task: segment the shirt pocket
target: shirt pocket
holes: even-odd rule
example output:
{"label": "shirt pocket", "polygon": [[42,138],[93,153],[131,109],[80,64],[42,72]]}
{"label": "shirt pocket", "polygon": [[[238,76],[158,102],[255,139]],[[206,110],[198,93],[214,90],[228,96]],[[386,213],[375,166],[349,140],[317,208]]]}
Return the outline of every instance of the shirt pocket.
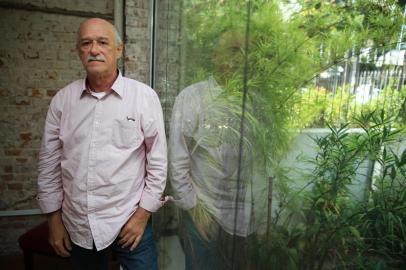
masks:
{"label": "shirt pocket", "polygon": [[139,127],[138,123],[134,121],[122,120],[115,120],[113,124],[112,137],[112,141],[114,145],[118,148],[122,148],[126,149],[131,148],[138,148],[141,144],[143,140],[142,134]]}

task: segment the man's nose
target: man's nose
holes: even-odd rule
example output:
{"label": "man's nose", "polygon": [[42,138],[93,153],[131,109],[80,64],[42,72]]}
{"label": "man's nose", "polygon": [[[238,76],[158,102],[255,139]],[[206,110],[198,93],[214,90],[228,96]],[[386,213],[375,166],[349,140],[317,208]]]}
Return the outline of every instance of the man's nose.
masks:
{"label": "man's nose", "polygon": [[96,41],[93,41],[90,49],[90,53],[93,55],[98,55],[100,53],[100,49]]}

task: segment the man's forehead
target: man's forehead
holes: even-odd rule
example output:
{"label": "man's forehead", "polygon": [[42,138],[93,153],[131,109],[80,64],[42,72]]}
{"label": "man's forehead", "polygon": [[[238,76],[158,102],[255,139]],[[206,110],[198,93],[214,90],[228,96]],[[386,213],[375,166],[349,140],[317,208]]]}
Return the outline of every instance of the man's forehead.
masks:
{"label": "man's forehead", "polygon": [[102,37],[107,38],[113,35],[114,35],[114,27],[108,22],[103,20],[99,20],[91,19],[86,21],[81,24],[79,29],[80,37],[85,36]]}
{"label": "man's forehead", "polygon": [[91,35],[81,35],[79,39],[82,40],[108,40],[112,38],[108,36]]}

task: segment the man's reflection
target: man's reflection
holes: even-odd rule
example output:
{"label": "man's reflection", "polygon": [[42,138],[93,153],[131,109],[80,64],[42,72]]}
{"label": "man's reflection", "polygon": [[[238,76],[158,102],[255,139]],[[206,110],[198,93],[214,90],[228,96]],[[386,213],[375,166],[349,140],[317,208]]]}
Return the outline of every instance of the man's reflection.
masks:
{"label": "man's reflection", "polygon": [[[233,263],[240,269],[245,269],[248,264],[248,251],[249,236],[256,230],[257,222],[254,209],[253,166],[252,156],[249,149],[249,142],[244,141],[244,147],[241,154],[239,148],[240,140],[241,102],[234,103],[228,94],[219,86],[213,76],[206,80],[192,85],[184,89],[176,99],[172,114],[169,145],[170,151],[169,158],[171,181],[176,205],[183,209],[181,217],[181,237],[186,259],[186,269],[229,269]],[[239,166],[240,153],[242,160]]]}

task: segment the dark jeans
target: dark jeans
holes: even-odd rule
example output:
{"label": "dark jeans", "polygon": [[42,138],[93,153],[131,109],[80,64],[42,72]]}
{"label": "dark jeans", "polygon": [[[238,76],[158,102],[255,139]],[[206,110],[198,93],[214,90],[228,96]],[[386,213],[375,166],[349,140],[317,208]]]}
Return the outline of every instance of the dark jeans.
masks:
{"label": "dark jeans", "polygon": [[111,251],[115,257],[116,256],[120,264],[124,270],[158,270],[157,257],[157,253],[155,243],[153,237],[152,226],[151,222],[148,222],[141,240],[137,247],[132,251],[128,248],[123,248],[117,244],[118,240],[117,238],[108,248],[98,251],[94,248],[91,250],[85,249],[74,244],[72,245],[71,260],[76,270],[108,270],[108,263]]}
{"label": "dark jeans", "polygon": [[185,256],[185,270],[209,270],[250,269],[250,248],[249,244],[250,238],[235,236],[231,235],[226,232],[219,226],[215,231],[214,235],[210,235],[210,239],[207,240],[202,237],[198,231],[189,213],[183,210],[181,217],[180,234],[181,242]]}

